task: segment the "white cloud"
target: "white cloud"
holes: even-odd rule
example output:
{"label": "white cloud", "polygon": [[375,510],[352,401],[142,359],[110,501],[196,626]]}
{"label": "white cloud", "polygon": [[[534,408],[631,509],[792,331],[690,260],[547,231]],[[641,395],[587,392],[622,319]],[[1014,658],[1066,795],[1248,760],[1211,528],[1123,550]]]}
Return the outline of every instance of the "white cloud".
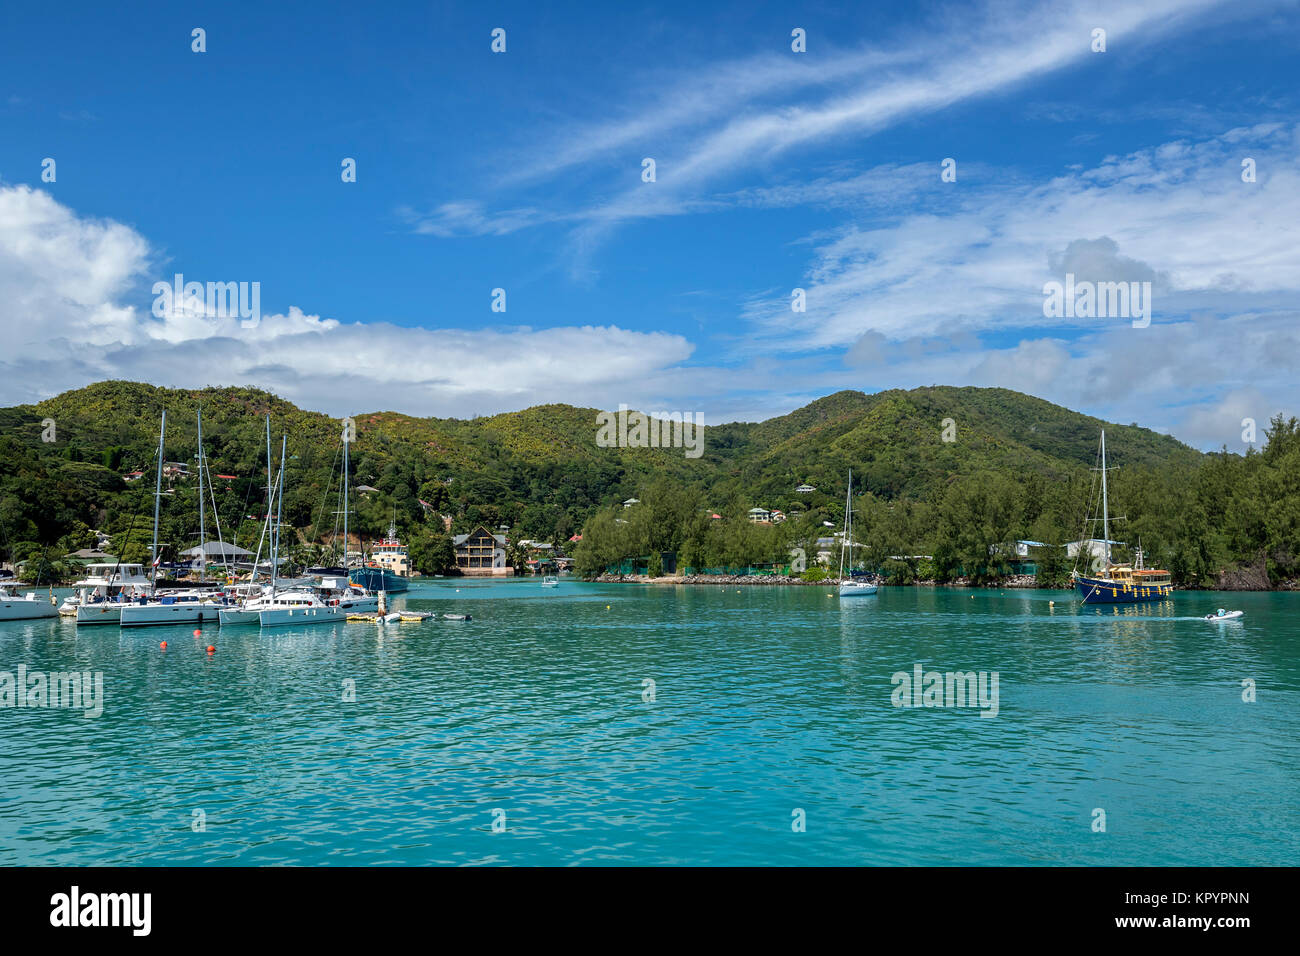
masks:
{"label": "white cloud", "polygon": [[[1043,316],[1043,285],[1072,271],[1095,280],[1154,282],[1154,323],[1199,310],[1221,312],[1292,308],[1300,291],[1300,248],[1288,237],[1300,215],[1300,173],[1291,161],[1300,143],[1297,129],[1270,124],[1196,143],[1177,142],[1109,159],[1094,169],[1065,174],[1044,185],[963,186],[947,212],[916,211],[869,228],[852,225],[819,242],[802,284],[807,288],[807,313],[794,314],[785,296],[752,300],[743,314],[762,330],[746,347],[762,351],[850,346],[870,331],[893,341],[950,333],[955,327],[978,333],[1032,328],[1062,332],[1062,319]],[[1258,161],[1259,181],[1245,184],[1240,177],[1240,159],[1247,153]],[[1076,328],[1127,324],[1120,320],[1072,320]]]}
{"label": "white cloud", "polygon": [[158,319],[151,312],[152,300],[143,290],[173,277],[151,274],[154,255],[146,239],[122,223],[85,220],[40,190],[0,185],[0,403],[33,401],[102,378],[128,378],[177,387],[255,383],[313,408],[340,413],[391,407],[416,414],[468,414],[516,408],[554,398],[597,405],[650,398],[640,385],[690,357],[693,346],[679,335],[589,325],[547,329],[503,328],[477,330],[404,328],[382,323],[346,323],[290,308],[287,314],[268,314],[253,328],[243,328],[239,319],[174,309]]}

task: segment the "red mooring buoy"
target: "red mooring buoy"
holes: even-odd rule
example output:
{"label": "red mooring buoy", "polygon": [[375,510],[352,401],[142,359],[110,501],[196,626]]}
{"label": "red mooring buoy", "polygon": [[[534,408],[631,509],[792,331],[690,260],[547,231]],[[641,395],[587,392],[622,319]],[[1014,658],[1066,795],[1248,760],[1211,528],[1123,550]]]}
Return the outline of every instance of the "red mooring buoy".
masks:
{"label": "red mooring buoy", "polygon": [[195,629],[193,633],[193,636],[197,638],[201,636],[201,630],[199,629]]}
{"label": "red mooring buoy", "polygon": [[209,645],[207,648],[207,653],[210,655],[215,653],[215,646]]}
{"label": "red mooring buoy", "polygon": [[168,646],[166,641],[162,641],[160,644],[160,649],[164,650],[165,651],[167,647]]}

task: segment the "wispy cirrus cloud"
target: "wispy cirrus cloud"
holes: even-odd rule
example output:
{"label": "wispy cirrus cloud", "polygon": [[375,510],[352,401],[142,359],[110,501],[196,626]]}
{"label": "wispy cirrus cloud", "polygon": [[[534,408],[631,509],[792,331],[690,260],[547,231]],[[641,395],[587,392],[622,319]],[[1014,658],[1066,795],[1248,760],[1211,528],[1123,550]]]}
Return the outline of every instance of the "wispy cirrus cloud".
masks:
{"label": "wispy cirrus cloud", "polygon": [[[1110,49],[1148,45],[1188,28],[1228,5],[1221,0],[1149,0],[1095,4],[998,3],[984,8],[939,8],[925,29],[879,40],[872,46],[817,55],[769,54],[643,80],[609,121],[571,124],[520,150],[509,165],[512,172],[486,185],[490,201],[454,201],[426,232],[452,231],[462,205],[475,209],[471,230],[481,217],[496,234],[558,220],[572,224],[575,248],[589,252],[620,223],[714,210],[761,195],[762,186],[742,185],[718,194],[715,187],[723,179],[765,174],[772,163],[788,152],[875,133],[972,100],[1005,93],[1041,77],[1078,65],[1092,55],[1091,30],[1104,27]],[[560,182],[559,205],[547,213],[514,209],[497,214],[483,211],[516,186]],[[634,175],[644,155],[657,160],[657,180],[650,189]]]}

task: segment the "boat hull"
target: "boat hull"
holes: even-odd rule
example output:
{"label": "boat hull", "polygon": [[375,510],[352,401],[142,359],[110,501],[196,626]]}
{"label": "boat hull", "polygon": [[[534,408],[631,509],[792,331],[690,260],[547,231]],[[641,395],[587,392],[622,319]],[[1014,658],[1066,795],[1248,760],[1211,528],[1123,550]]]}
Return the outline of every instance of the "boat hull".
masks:
{"label": "boat hull", "polygon": [[1075,580],[1084,604],[1128,604],[1145,603],[1170,599],[1173,591],[1173,584],[1139,584],[1133,585],[1100,578],[1091,578],[1080,575]]}
{"label": "boat hull", "polygon": [[877,586],[869,584],[842,584],[839,588],[839,597],[860,597],[873,596],[877,594]]}
{"label": "boat hull", "polygon": [[258,626],[260,622],[259,611],[231,607],[233,608],[222,608],[219,613],[219,622],[222,627],[242,625]]}
{"label": "boat hull", "polygon": [[378,568],[353,568],[348,575],[350,583],[362,587],[371,592],[384,591],[391,594],[403,592],[408,589],[408,580],[386,569]]}
{"label": "boat hull", "polygon": [[75,608],[76,625],[107,625],[116,626],[120,624],[121,612],[126,605],[124,603],[103,602],[99,603],[81,604]]}
{"label": "boat hull", "polygon": [[217,604],[181,604],[159,605],[150,604],[140,605],[125,605],[120,612],[120,626],[125,627],[155,626],[199,624],[218,621],[220,608]]}
{"label": "boat hull", "polygon": [[359,614],[378,613],[378,600],[375,596],[343,600],[327,606],[308,606],[273,608],[258,612],[259,623],[263,627],[292,626],[333,623],[347,620],[348,614]]}
{"label": "boat hull", "polygon": [[29,600],[25,597],[21,598],[8,598],[0,599],[0,621],[9,620],[23,620],[53,618],[58,616],[58,610],[56,606],[37,597]]}

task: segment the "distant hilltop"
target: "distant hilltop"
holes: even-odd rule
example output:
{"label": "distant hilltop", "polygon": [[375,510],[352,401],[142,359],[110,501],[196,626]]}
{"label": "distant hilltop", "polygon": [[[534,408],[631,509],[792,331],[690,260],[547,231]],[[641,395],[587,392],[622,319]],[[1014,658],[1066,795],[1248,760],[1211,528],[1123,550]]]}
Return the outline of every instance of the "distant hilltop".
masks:
{"label": "distant hilltop", "polygon": [[[1116,466],[1196,465],[1203,454],[1174,439],[1137,426],[1108,423],[1008,389],[937,386],[872,393],[838,391],[789,413],[762,422],[706,425],[698,459],[665,448],[601,446],[598,410],[554,403],[475,419],[422,418],[385,410],[355,414],[354,462],[358,481],[392,494],[403,481],[413,497],[421,497],[413,478],[469,483],[485,478],[484,499],[584,507],[630,497],[647,478],[663,474],[694,484],[727,484],[757,495],[785,495],[801,484],[819,488],[842,485],[847,467],[854,466],[863,490],[886,496],[925,497],[953,475],[974,469],[1059,476],[1094,463],[1098,431],[1106,427]],[[164,406],[170,413],[166,457],[180,461],[193,456],[195,411],[202,405],[207,455],[217,472],[258,480],[264,467],[264,415],[271,414],[274,434],[286,433],[296,453],[331,459],[339,441],[340,420],[304,409],[257,388],[167,389],[131,382],[107,380],[38,403],[0,409],[0,438],[14,439],[38,455],[104,467],[92,476],[107,487],[113,476],[150,470],[156,454],[158,417]],[[55,441],[41,442],[45,420],[53,420]]]}

